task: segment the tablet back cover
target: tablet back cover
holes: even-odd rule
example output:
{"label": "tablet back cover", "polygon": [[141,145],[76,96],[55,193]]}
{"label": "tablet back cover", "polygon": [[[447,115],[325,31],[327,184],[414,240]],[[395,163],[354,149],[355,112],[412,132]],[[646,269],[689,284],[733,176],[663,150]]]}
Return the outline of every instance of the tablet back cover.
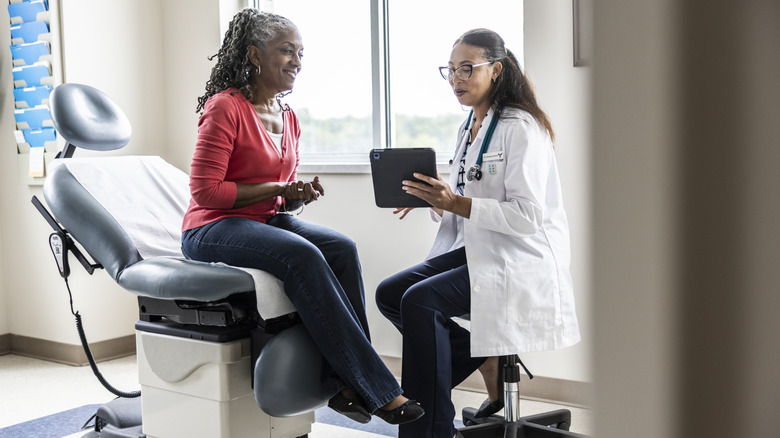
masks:
{"label": "tablet back cover", "polygon": [[371,165],[372,177],[376,206],[385,208],[430,207],[431,205],[424,200],[408,194],[402,190],[402,180],[417,180],[413,177],[413,173],[421,173],[435,178],[437,174],[435,152],[432,148],[389,148],[387,149],[373,149],[370,153],[369,158]]}

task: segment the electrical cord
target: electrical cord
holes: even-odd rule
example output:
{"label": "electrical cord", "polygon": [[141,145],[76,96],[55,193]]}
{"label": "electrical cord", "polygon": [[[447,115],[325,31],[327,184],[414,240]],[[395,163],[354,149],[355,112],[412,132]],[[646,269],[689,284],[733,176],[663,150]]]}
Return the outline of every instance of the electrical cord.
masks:
{"label": "electrical cord", "polygon": [[63,277],[68,291],[70,302],[70,309],[76,320],[76,325],[82,346],[93,373],[104,387],[106,389],[118,397],[125,398],[135,398],[141,396],[141,391],[135,391],[127,392],[119,390],[112,386],[102,375],[98,368],[87,341],[80,313],[74,310],[73,305],[73,299],[67,277]]}

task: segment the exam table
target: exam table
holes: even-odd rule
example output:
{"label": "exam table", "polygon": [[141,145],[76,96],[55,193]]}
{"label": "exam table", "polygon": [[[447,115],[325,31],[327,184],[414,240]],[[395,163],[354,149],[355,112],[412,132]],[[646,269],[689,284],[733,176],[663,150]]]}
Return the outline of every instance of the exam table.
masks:
{"label": "exam table", "polygon": [[[141,388],[140,413],[137,401],[125,398],[101,407],[95,429],[84,437],[211,438],[277,437],[284,438],[307,436],[314,421],[314,410],[328,403],[321,393],[320,380],[322,358],[283,291],[283,283],[266,272],[184,259],[180,250],[180,226],[189,201],[188,175],[156,156],[116,156],[71,158],[76,148],[104,151],[121,148],[130,140],[130,124],[121,109],[99,90],[80,84],[62,84],[51,93],[50,104],[54,126],[67,143],[60,156],[51,164],[42,192],[53,217],[46,218],[54,230],[49,240],[61,275],[67,279],[69,252],[90,272],[103,268],[120,286],[138,297],[139,319],[135,326],[139,381]],[[32,201],[45,217],[49,212],[36,197]],[[95,261],[89,261],[79,248]]]}

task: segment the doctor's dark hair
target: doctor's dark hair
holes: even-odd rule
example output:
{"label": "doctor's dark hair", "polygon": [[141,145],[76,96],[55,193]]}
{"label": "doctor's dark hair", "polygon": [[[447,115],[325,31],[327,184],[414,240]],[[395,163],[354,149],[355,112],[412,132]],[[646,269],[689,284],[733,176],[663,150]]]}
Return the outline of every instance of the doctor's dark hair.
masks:
{"label": "doctor's dark hair", "polygon": [[255,89],[253,79],[257,74],[257,67],[248,59],[249,47],[253,45],[261,49],[265,48],[267,42],[275,38],[279,33],[296,27],[291,21],[284,17],[275,14],[262,12],[252,8],[246,8],[234,16],[224,36],[223,42],[218,52],[207,59],[212,60],[217,57],[217,63],[213,68],[209,79],[206,84],[206,91],[204,95],[198,98],[197,113],[201,113],[208,99],[215,94],[230,88],[236,88],[250,101],[253,97]]}
{"label": "doctor's dark hair", "polygon": [[505,45],[503,38],[497,33],[488,29],[480,28],[470,30],[463,34],[452,46],[462,43],[481,48],[483,57],[487,60],[493,62],[501,61],[503,68],[492,87],[490,97],[492,102],[499,107],[511,107],[520,109],[529,113],[543,126],[554,141],[554,132],[550,121],[547,115],[539,106],[536,99],[532,84],[525,75],[516,57]]}

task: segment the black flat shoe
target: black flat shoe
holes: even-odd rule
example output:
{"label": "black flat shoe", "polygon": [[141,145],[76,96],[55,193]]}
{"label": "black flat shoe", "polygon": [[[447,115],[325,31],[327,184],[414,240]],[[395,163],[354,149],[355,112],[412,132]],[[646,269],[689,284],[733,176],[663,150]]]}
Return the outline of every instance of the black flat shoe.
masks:
{"label": "black flat shoe", "polygon": [[379,417],[387,423],[395,425],[407,423],[418,419],[424,415],[424,410],[419,404],[419,403],[413,400],[409,400],[400,406],[392,410],[377,409],[373,414]]}
{"label": "black flat shoe", "polygon": [[[498,399],[492,402],[487,399],[483,402],[479,409],[475,412],[474,417],[479,418],[487,417],[494,414],[503,409],[505,405],[504,400],[504,382],[503,377],[504,373],[504,369],[509,363],[509,356],[499,356],[498,361],[498,374],[497,379],[499,392]],[[530,379],[534,379],[533,375],[518,356],[514,355],[515,362],[521,366],[529,378]]]}
{"label": "black flat shoe", "polygon": [[474,418],[482,418],[490,416],[496,413],[504,408],[504,401],[502,397],[492,402],[487,399],[483,402],[478,410],[474,413]]}
{"label": "black flat shoe", "polygon": [[371,415],[363,404],[358,401],[354,401],[349,399],[339,392],[328,401],[328,406],[335,411],[349,418],[354,421],[364,424],[369,423],[371,419]]}
{"label": "black flat shoe", "polygon": [[498,356],[498,371],[497,375],[498,389],[498,399],[492,402],[487,399],[482,403],[479,409],[475,412],[474,417],[477,418],[483,418],[494,414],[504,408],[504,395],[503,368],[507,361],[505,356]]}

